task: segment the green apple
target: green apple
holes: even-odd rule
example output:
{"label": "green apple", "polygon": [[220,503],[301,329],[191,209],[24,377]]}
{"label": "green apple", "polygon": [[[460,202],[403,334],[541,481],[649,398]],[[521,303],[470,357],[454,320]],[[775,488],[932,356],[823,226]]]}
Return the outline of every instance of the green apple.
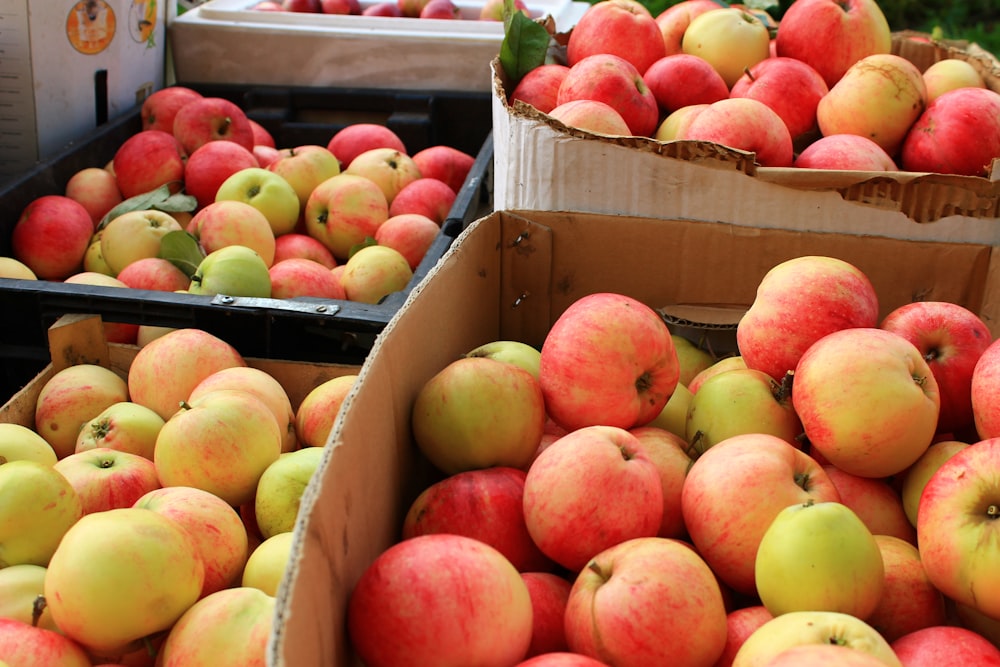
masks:
{"label": "green apple", "polygon": [[513,364],[529,372],[538,380],[539,375],[540,351],[534,347],[520,341],[506,340],[496,340],[481,345],[466,353],[465,357],[485,357]]}
{"label": "green apple", "polygon": [[729,370],[747,368],[745,361],[741,356],[730,356],[721,358],[709,367],[695,375],[687,386],[692,393],[696,393],[703,382],[714,375]]}
{"label": "green apple", "polygon": [[281,582],[287,569],[293,542],[293,532],[277,533],[262,541],[251,553],[244,568],[242,576],[242,586],[257,588],[270,595],[276,595]]}
{"label": "green apple", "polygon": [[189,535],[171,519],[146,509],[121,508],[85,515],[66,533],[49,563],[44,586],[46,602],[58,627],[69,637],[96,652],[111,652],[150,635],[168,629],[198,599],[204,578],[204,566]]}
{"label": "green apple", "polygon": [[164,419],[151,409],[132,401],[120,401],[109,406],[83,425],[78,434],[75,449],[77,453],[98,448],[106,448],[130,453],[152,460],[156,438],[164,423]]}
{"label": "green apple", "polygon": [[969,445],[964,442],[952,440],[933,442],[922,455],[908,468],[902,474],[900,493],[904,511],[911,524],[916,528],[919,503],[923,490],[930,478],[939,467],[952,456]]}
{"label": "green apple", "polygon": [[744,433],[767,433],[778,437],[797,447],[802,433],[802,426],[792,405],[790,383],[779,382],[760,370],[748,369],[735,369],[717,374],[702,382],[697,392],[693,395],[686,418],[685,437],[699,454],[728,437]]}
{"label": "green apple", "polygon": [[283,453],[265,469],[258,482],[254,502],[254,510],[257,526],[265,539],[280,533],[292,531],[298,515],[301,498],[307,486],[319,467],[326,449],[318,447],[306,447],[295,451]]}
{"label": "green apple", "polygon": [[83,515],[82,503],[69,481],[50,465],[27,460],[9,462],[0,467],[0,568],[25,563],[45,566],[65,534]]}
{"label": "green apple", "polygon": [[235,507],[250,501],[255,493],[258,481],[266,468],[278,458],[281,452],[282,433],[274,415],[265,403],[251,393],[239,390],[219,389],[205,394],[196,400],[188,403],[166,421],[158,436],[154,454],[154,461],[162,486],[191,486],[213,493]]}
{"label": "green apple", "polygon": [[57,459],[56,453],[50,444],[41,436],[30,428],[20,424],[6,422],[0,424],[0,464],[18,460],[29,460],[48,465],[53,465]]}
{"label": "green apple", "polygon": [[202,259],[192,277],[188,291],[193,294],[240,296],[269,298],[271,294],[271,282],[267,263],[256,251],[246,246],[231,245],[222,247],[210,253]]}
{"label": "green apple", "polygon": [[156,664],[160,667],[218,667],[222,664],[248,666],[265,664],[267,646],[274,623],[275,598],[256,588],[236,587],[219,591],[203,598],[191,606],[177,621],[171,629],[160,649]]}
{"label": "green apple", "polygon": [[653,426],[665,429],[681,438],[686,440],[687,416],[694,394],[684,385],[679,382],[663,409],[647,426]]}
{"label": "green apple", "polygon": [[451,473],[494,465],[504,465],[520,469],[534,457],[543,433],[546,416],[544,400],[539,382],[527,371],[513,365],[487,358],[464,357],[452,362],[424,383],[414,401],[411,417],[414,438],[419,448],[434,465],[444,472]]}
{"label": "green apple", "polygon": [[407,260],[399,251],[387,246],[372,245],[358,249],[348,260],[340,279],[348,300],[372,304],[376,304],[390,294],[403,290],[409,283],[413,276],[413,272]]}
{"label": "green apple", "polygon": [[34,420],[36,432],[51,445],[58,458],[63,458],[75,451],[76,439],[81,426],[112,404],[129,399],[128,387],[125,379],[110,369],[94,364],[78,364],[59,370],[44,383],[36,401]]}
{"label": "green apple", "polygon": [[700,347],[688,338],[678,334],[671,334],[681,370],[678,382],[687,386],[696,375],[716,362],[715,356],[710,352]]}
{"label": "green apple", "polygon": [[775,617],[758,627],[744,642],[737,652],[732,663],[732,667],[763,667],[784,650],[797,646],[811,644],[830,644],[843,646],[875,656],[887,667],[903,667],[890,645],[875,628],[853,615],[831,611],[793,611]]}
{"label": "green apple", "polygon": [[180,223],[170,214],[156,209],[128,211],[112,219],[101,229],[100,244],[100,253],[112,275],[116,275],[129,264],[138,259],[158,256],[162,238],[169,232],[182,230]]}
{"label": "green apple", "polygon": [[233,200],[247,203],[260,211],[267,218],[275,237],[293,231],[298,223],[300,209],[299,198],[294,188],[281,175],[260,167],[249,167],[238,171],[229,176],[219,187],[216,194],[216,201]]}
{"label": "green apple", "polygon": [[300,403],[295,414],[295,430],[301,447],[321,447],[325,445],[344,400],[353,387],[358,376],[354,374],[345,374],[325,381],[310,390]]}
{"label": "green apple", "polygon": [[839,502],[815,502],[810,500],[785,507],[776,515],[762,537],[756,554],[754,571],[757,590],[762,603],[775,616],[794,611],[833,611],[846,613],[864,620],[874,611],[881,597],[885,578],[884,565],[880,549],[869,529],[851,509]]}
{"label": "green apple", "polygon": [[46,568],[40,565],[26,563],[0,568],[0,618],[15,619],[27,624],[33,624],[49,630],[58,631],[49,611],[37,604],[38,597],[44,595],[44,583]]}
{"label": "green apple", "polygon": [[196,550],[204,565],[204,576],[201,597],[238,583],[249,550],[247,530],[238,512],[218,496],[204,490],[183,486],[173,486],[153,490],[140,497],[133,507],[147,509],[170,518],[186,530],[193,540]]}

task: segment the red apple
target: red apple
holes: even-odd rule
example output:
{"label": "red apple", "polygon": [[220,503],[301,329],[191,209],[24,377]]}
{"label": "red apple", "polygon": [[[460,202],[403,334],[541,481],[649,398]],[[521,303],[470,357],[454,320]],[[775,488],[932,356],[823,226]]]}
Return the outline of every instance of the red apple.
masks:
{"label": "red apple", "polygon": [[566,49],[567,64],[571,67],[589,56],[600,54],[610,54],[618,56],[631,63],[641,76],[652,63],[665,55],[664,41],[658,25],[647,8],[636,0],[602,0],[591,5],[572,28]]}
{"label": "red apple", "polygon": [[403,15],[397,2],[389,0],[381,2],[377,2],[362,9],[362,15],[367,16],[402,17]]}
{"label": "red apple", "polygon": [[559,88],[569,70],[568,66],[558,63],[546,63],[527,72],[515,86],[508,97],[508,101],[512,106],[515,101],[520,101],[531,105],[543,113],[547,113],[555,107]]}
{"label": "red apple", "polygon": [[93,221],[95,229],[103,217],[115,206],[123,201],[115,175],[106,169],[98,167],[86,167],[74,173],[66,183],[64,195],[81,203],[89,212]]}
{"label": "red apple", "polygon": [[204,97],[184,105],[177,113],[174,119],[173,133],[187,155],[191,155],[196,149],[205,143],[216,140],[225,140],[232,141],[252,152],[254,144],[253,130],[245,113],[235,102],[219,97]]}
{"label": "red apple", "polygon": [[83,266],[84,255],[91,242],[94,231],[91,215],[84,206],[75,200],[63,195],[42,195],[29,203],[21,213],[14,225],[11,237],[11,248],[14,258],[28,267],[41,280],[62,280],[79,271]]}
{"label": "red apple", "polygon": [[116,275],[117,279],[130,288],[172,292],[186,290],[190,283],[190,278],[176,266],[168,260],[158,257],[148,257],[139,259],[130,263]]}
{"label": "red apple", "polygon": [[231,175],[245,168],[261,166],[251,150],[233,141],[210,141],[196,148],[187,158],[184,176],[184,185],[186,193],[196,198],[199,209],[203,208],[214,202],[219,186]]}
{"label": "red apple", "polygon": [[272,288],[272,297],[281,299],[303,297],[313,297],[331,299],[346,299],[346,294],[342,285],[323,264],[307,258],[288,258],[272,264],[269,269]]}
{"label": "red apple", "polygon": [[259,144],[254,145],[252,152],[257,160],[260,167],[266,168],[281,156],[281,152],[276,147]]}
{"label": "red apple", "polygon": [[906,515],[902,505],[902,498],[887,480],[863,477],[849,473],[830,464],[825,464],[823,468],[836,487],[842,503],[852,510],[861,520],[873,535],[891,536],[911,544],[916,545],[916,532]]}
{"label": "red apple", "polygon": [[438,144],[419,151],[412,156],[423,178],[434,178],[444,182],[457,194],[463,187],[468,176],[475,162],[475,157],[456,148],[442,144]]}
{"label": "red apple", "polygon": [[980,667],[995,667],[1000,665],[1000,650],[981,635],[965,628],[942,624],[935,626],[916,630],[892,641],[891,646],[904,667],[937,667],[969,665]]}
{"label": "red apple", "polygon": [[436,178],[420,177],[403,186],[391,201],[389,209],[389,217],[407,214],[419,214],[432,220],[439,226],[448,218],[457,196],[455,191],[446,183]]}
{"label": "red apple", "polygon": [[679,54],[683,52],[681,46],[683,35],[691,21],[700,14],[710,10],[717,9],[721,6],[716,0],[684,0],[668,7],[655,17],[665,44],[665,55]]}
{"label": "red apple", "polygon": [[285,11],[303,13],[321,13],[320,0],[282,0],[282,6]]}
{"label": "red apple", "polygon": [[815,140],[804,148],[795,158],[793,166],[800,168],[840,170],[876,171],[894,171],[898,169],[894,161],[882,147],[867,137],[854,134],[832,134]]}
{"label": "red apple", "polygon": [[[586,99],[604,102],[620,113],[634,136],[650,136],[656,129],[659,113],[656,99],[643,80],[641,72],[628,60],[610,53],[598,53],[581,58],[572,65],[558,91],[557,106],[573,100]],[[603,0],[599,4],[620,2],[625,0]]]}
{"label": "red apple", "polygon": [[889,53],[891,48],[891,30],[876,0],[796,0],[783,14],[775,42],[776,55],[798,59],[808,64],[821,74],[828,87],[832,87],[854,63],[869,55]]}
{"label": "red apple", "polygon": [[161,130],[145,130],[132,135],[121,144],[113,157],[113,165],[119,188],[125,199],[154,190],[167,184],[172,192],[178,192],[184,180],[185,154],[182,145],[175,139],[174,135]]}
{"label": "red apple", "polygon": [[132,506],[136,500],[148,492],[161,487],[153,461],[138,454],[102,447],[92,449],[73,453],[59,460],[53,467],[68,480],[81,500],[84,514]]}
{"label": "red apple", "polygon": [[679,139],[708,141],[754,153],[756,162],[766,167],[787,167],[793,164],[793,140],[785,122],[775,111],[762,102],[749,98],[731,97],[711,104],[695,116]]}
{"label": "red apple", "polygon": [[261,146],[275,148],[276,144],[274,137],[262,124],[252,118],[248,118],[253,134],[254,147]]}
{"label": "red apple", "polygon": [[996,400],[1000,389],[1000,342],[993,341],[982,354],[974,369],[971,387],[971,397],[975,426],[979,437],[986,439],[1000,436],[1000,401]]}
{"label": "red apple", "polygon": [[561,122],[568,127],[584,130],[589,132],[611,136],[631,136],[632,132],[625,120],[615,108],[601,101],[589,99],[575,99],[557,105],[548,113],[551,117]]}
{"label": "red apple", "polygon": [[403,153],[407,152],[405,145],[398,135],[388,127],[373,123],[353,123],[337,131],[328,142],[327,147],[338,159],[342,170],[346,169],[357,155],[375,148],[393,148]]}
{"label": "red apple", "polygon": [[653,426],[642,426],[629,430],[639,441],[638,449],[646,455],[656,466],[660,476],[663,499],[663,511],[658,536],[670,538],[682,538],[686,535],[681,506],[681,494],[684,480],[693,460],[687,443],[682,437],[664,429]]}
{"label": "red apple", "polygon": [[177,85],[172,85],[153,92],[144,100],[140,109],[140,114],[143,130],[160,130],[172,134],[174,118],[178,110],[188,102],[203,98],[202,94],[188,87]]}
{"label": "red apple", "polygon": [[407,213],[392,215],[390,210],[390,217],[376,229],[374,237],[377,244],[393,248],[405,257],[413,272],[421,262],[430,247],[441,233],[441,229],[438,223],[424,215],[417,213]]}
{"label": "red apple", "polygon": [[514,667],[606,667],[605,663],[577,653],[563,651],[559,651],[533,656],[519,663]]}
{"label": "red apple", "polygon": [[1000,94],[989,89],[969,87],[952,90],[939,96],[917,119],[904,139],[900,159],[901,166],[907,171],[930,172],[988,177],[993,163],[1000,155]]}
{"label": "red apple", "polygon": [[337,261],[329,250],[318,240],[306,234],[296,233],[288,233],[275,237],[274,263],[293,257],[300,257],[314,260],[331,269],[337,265]]}
{"label": "red apple", "polygon": [[722,654],[713,667],[732,667],[733,659],[745,640],[758,628],[774,616],[761,603],[735,609],[727,613],[727,635],[726,644]]}
{"label": "red apple", "polygon": [[35,626],[18,620],[7,618],[0,618],[0,661],[13,666],[36,667],[89,667],[93,664],[83,646],[77,642],[56,631]]}
{"label": "red apple", "polygon": [[361,15],[361,9],[360,2],[357,0],[319,0],[320,7],[320,11],[325,14],[352,15]]}
{"label": "red apple", "polygon": [[892,536],[875,534],[875,538],[883,557],[885,576],[882,596],[875,610],[865,619],[890,643],[904,635],[922,628],[945,624],[947,620],[945,599],[941,592],[930,582],[921,562],[919,551],[914,544]]}
{"label": "red apple", "polygon": [[552,653],[568,651],[564,623],[565,612],[573,582],[561,576],[550,572],[522,572],[522,577],[527,586],[532,600],[533,620],[532,639],[525,658]]}
{"label": "red apple", "polygon": [[765,58],[748,69],[733,85],[729,95],[733,97],[743,97],[755,99],[764,103],[775,111],[785,122],[794,140],[817,133],[816,110],[820,100],[828,93],[828,87],[822,76],[812,67],[802,61],[786,57]]}
{"label": "red apple", "polygon": [[685,106],[700,104],[709,104],[729,97],[729,89],[719,73],[703,58],[689,54],[679,53],[664,57],[652,63],[643,75],[644,81],[656,99],[662,114],[666,115]]}
{"label": "red apple", "polygon": [[454,20],[460,19],[461,15],[459,10],[452,0],[429,0],[420,11],[418,18],[425,19]]}

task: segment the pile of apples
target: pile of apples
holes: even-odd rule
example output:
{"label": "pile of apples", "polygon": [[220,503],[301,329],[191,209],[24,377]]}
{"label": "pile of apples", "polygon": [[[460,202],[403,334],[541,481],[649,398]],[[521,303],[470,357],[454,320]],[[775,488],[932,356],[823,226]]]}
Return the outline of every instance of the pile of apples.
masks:
{"label": "pile of apples", "polygon": [[[503,21],[504,0],[485,0],[480,7],[470,14],[464,14],[460,7],[452,0],[385,0],[363,4],[358,0],[263,0],[254,4],[250,8],[258,11],[345,15],[453,20],[471,19],[476,20]],[[523,0],[514,0],[514,7],[530,16],[530,12]]]}
{"label": "pile of apples", "polygon": [[638,0],[601,0],[590,7],[568,36],[565,61],[539,65],[514,82],[509,98],[530,104],[569,126],[609,135],[650,137],[661,141],[684,140],[707,141],[754,153],[761,166],[844,170],[929,172],[988,177],[994,159],[1000,158],[1000,93],[988,88],[981,72],[968,61],[954,57],[942,59],[922,71],[907,59],[891,53],[892,33],[877,0],[794,0],[777,24],[765,11],[738,4],[722,7],[714,0],[683,0],[654,17]]}
{"label": "pile of apples", "polygon": [[0,423],[0,663],[18,667],[81,667],[123,665],[134,667],[263,666],[274,615],[275,594],[287,566],[301,495],[320,463],[332,422],[357,376],[343,375],[317,382],[296,406],[273,375],[253,366],[225,341],[199,329],[176,329],[140,348],[125,376],[98,364],[78,364],[56,372],[42,386],[35,408],[33,428],[14,423]]}
{"label": "pile of apples", "polygon": [[[326,144],[276,148],[273,137],[234,102],[176,85],[152,93],[141,106],[142,129],[121,143],[109,165],[84,168],[69,178],[63,193],[39,196],[22,210],[11,235],[12,257],[0,258],[0,276],[202,294],[280,298],[314,297],[376,303],[390,293],[404,289],[439,232],[476,158],[448,145],[433,145],[410,155],[402,140],[388,126],[358,122],[336,131]],[[112,342],[135,343],[135,326],[121,327],[123,338],[112,338]]]}
{"label": "pile of apples", "polygon": [[421,386],[411,408],[414,445],[438,471],[404,513],[399,539],[368,565],[348,598],[348,636],[358,657],[369,667],[408,665],[763,667],[1000,665],[1000,558],[996,517],[1000,499],[1000,346],[977,313],[951,302],[933,301],[904,304],[882,317],[876,290],[861,269],[835,257],[801,256],[771,267],[735,332],[735,354],[719,358],[671,331],[657,311],[625,294],[597,293],[578,299],[557,318],[539,349],[514,340],[492,341],[451,362]]}

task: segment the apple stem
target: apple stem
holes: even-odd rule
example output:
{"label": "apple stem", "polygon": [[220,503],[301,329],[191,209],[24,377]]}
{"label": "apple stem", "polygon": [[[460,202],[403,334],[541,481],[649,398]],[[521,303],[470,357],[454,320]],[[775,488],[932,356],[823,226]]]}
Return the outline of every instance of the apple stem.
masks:
{"label": "apple stem", "polygon": [[913,375],[912,377],[914,381],[918,386],[922,387],[926,384],[927,380],[926,376],[921,376]]}
{"label": "apple stem", "polygon": [[37,595],[32,606],[32,626],[37,628],[41,616],[47,606],[47,602],[44,595]]}
{"label": "apple stem", "polygon": [[2,465],[8,462],[7,458],[1,455],[0,456],[0,465]]}
{"label": "apple stem", "polygon": [[186,401],[185,400],[181,400],[178,404],[180,409],[187,410],[191,409],[191,405]]}
{"label": "apple stem", "polygon": [[596,560],[591,560],[587,566],[590,570],[602,578],[602,580],[607,581],[610,577],[610,573],[606,573],[597,562]]}
{"label": "apple stem", "polygon": [[808,491],[810,484],[810,477],[808,473],[795,472],[794,476],[794,480],[796,484],[804,490]]}
{"label": "apple stem", "polygon": [[750,68],[745,66],[743,70],[745,75],[752,81],[755,81],[755,78],[751,72]]}
{"label": "apple stem", "polygon": [[987,509],[986,514],[988,519],[995,519],[1000,518],[1000,508],[995,504],[991,504]]}
{"label": "apple stem", "polygon": [[704,438],[704,433],[698,429],[693,436],[685,451],[686,454],[693,459],[698,457],[702,453],[701,448],[701,442]]}
{"label": "apple stem", "polygon": [[794,371],[789,369],[779,382],[772,380],[772,392],[776,401],[780,403],[783,403],[790,399],[792,394],[794,378]]}

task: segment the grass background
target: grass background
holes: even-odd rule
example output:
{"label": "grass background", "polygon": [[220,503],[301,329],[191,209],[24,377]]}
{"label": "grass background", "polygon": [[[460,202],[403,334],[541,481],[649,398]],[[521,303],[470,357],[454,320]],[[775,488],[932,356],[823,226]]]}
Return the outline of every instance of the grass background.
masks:
{"label": "grass background", "polygon": [[[879,0],[879,4],[892,30],[915,30],[932,34],[939,39],[955,39],[975,42],[988,51],[1000,58],[1000,0]],[[778,21],[793,0],[743,0],[747,6],[765,10]],[[640,0],[655,15],[680,0]]]}

